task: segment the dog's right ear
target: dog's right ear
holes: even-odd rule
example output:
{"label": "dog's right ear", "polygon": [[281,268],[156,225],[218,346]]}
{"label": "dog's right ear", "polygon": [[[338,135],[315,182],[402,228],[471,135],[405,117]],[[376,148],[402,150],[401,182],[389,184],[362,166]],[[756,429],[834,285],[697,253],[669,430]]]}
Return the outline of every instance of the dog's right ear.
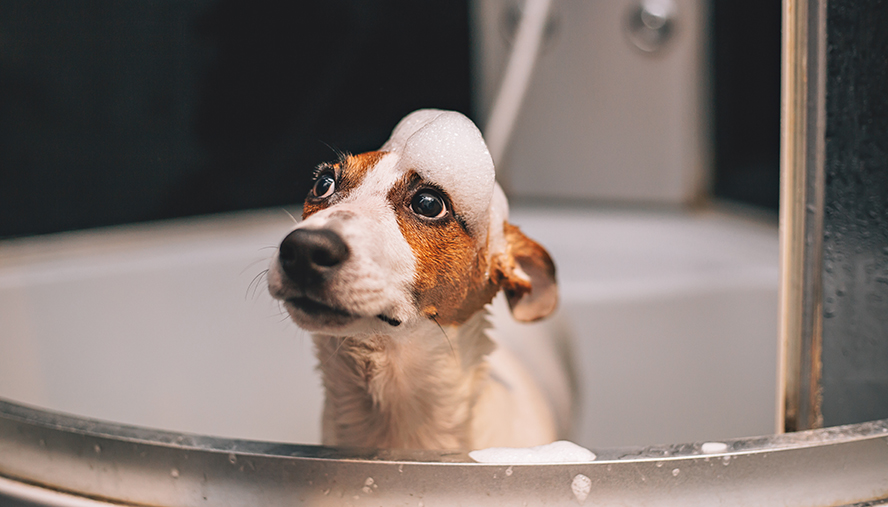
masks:
{"label": "dog's right ear", "polygon": [[526,236],[515,226],[506,222],[504,226],[504,237],[506,241],[506,251],[494,257],[490,278],[505,291],[513,316],[520,321],[529,322],[541,319],[552,313],[557,305],[558,297],[554,263],[546,250],[540,245]]}

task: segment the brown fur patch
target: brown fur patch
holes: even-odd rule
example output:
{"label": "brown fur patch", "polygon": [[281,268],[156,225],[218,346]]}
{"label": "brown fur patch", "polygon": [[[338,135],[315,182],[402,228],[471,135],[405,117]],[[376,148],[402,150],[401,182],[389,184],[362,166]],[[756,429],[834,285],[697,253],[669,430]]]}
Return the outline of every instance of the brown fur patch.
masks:
{"label": "brown fur patch", "polygon": [[354,189],[358,187],[370,171],[386,153],[378,151],[373,151],[355,155],[346,154],[337,162],[327,166],[334,171],[336,179],[336,187],[334,193],[326,199],[313,199],[310,191],[303,208],[303,219],[334,204],[346,196]]}
{"label": "brown fur patch", "polygon": [[461,225],[450,202],[446,203],[449,209],[446,218],[435,220],[426,220],[415,215],[410,207],[413,196],[419,189],[424,188],[422,179],[411,170],[387,195],[394,207],[400,231],[412,249],[416,260],[416,268],[413,291],[420,310],[427,316],[434,319],[441,325],[461,324],[491,301],[499,289],[487,279],[486,251]]}
{"label": "brown fur patch", "polygon": [[[555,287],[555,265],[547,251],[540,245],[523,234],[518,227],[506,222],[504,226],[504,236],[508,245],[505,255],[495,258],[491,277],[495,283],[503,288],[516,318],[523,321],[532,321],[546,316],[552,311],[557,303],[557,291]],[[515,312],[523,298],[525,303],[535,301],[533,305],[524,305],[524,310]],[[516,267],[520,268],[529,279],[518,274]]]}

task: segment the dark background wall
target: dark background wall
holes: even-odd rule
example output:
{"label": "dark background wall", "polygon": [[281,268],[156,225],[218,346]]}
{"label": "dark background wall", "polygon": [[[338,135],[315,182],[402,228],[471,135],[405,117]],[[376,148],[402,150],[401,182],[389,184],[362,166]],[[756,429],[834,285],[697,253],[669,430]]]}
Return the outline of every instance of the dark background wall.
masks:
{"label": "dark background wall", "polygon": [[[320,162],[334,158],[334,149],[358,152],[379,147],[401,116],[419,107],[440,107],[470,113],[468,0],[328,0],[321,2],[218,0],[0,0],[0,238],[224,211],[301,203],[306,192],[308,173]],[[713,1],[714,75],[716,106],[716,195],[776,209],[778,196],[780,5],[779,0]]]}
{"label": "dark background wall", "polygon": [[358,152],[379,147],[401,116],[419,107],[440,107],[469,113],[468,3],[449,0],[328,0],[321,2],[218,0],[144,0],[121,2],[110,0],[0,0],[0,238],[186,215],[300,203],[306,193],[308,173],[320,162],[335,158],[334,149]]}
{"label": "dark background wall", "polygon": [[781,2],[777,0],[713,0],[711,34],[714,42],[712,51],[716,166],[713,191],[716,196],[777,211],[779,199],[781,41]]}

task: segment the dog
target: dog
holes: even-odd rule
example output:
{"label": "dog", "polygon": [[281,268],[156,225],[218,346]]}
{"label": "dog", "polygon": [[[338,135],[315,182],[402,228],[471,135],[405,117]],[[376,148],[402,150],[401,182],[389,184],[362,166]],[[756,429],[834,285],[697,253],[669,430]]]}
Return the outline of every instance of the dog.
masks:
{"label": "dog", "polygon": [[559,437],[554,412],[530,374],[507,348],[496,346],[489,336],[489,304],[502,291],[515,321],[530,322],[547,317],[557,306],[558,294],[553,261],[545,249],[508,222],[508,200],[495,180],[494,165],[479,129],[467,118],[458,112],[426,109],[413,112],[399,122],[388,141],[377,151],[340,157],[337,162],[319,165],[303,207],[303,220],[283,239],[268,271],[269,290],[299,327],[312,333],[326,396],[323,409],[322,436],[323,445],[380,448],[466,450],[494,447],[525,447],[549,443]]}

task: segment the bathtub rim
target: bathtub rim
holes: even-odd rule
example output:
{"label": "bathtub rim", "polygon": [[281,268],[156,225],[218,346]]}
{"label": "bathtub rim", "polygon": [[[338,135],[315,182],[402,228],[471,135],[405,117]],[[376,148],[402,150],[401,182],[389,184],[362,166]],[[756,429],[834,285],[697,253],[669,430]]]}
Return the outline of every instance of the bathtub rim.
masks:
{"label": "bathtub rim", "polygon": [[[493,505],[506,504],[538,494],[556,504],[574,504],[577,499],[558,477],[591,476],[600,498],[623,492],[642,504],[692,505],[718,491],[740,505],[761,503],[763,494],[778,495],[783,505],[844,505],[888,498],[888,419],[803,432],[724,440],[724,452],[703,453],[703,442],[626,448],[593,449],[598,458],[592,462],[535,465],[475,463],[464,451],[392,451],[365,449],[338,449],[321,446],[230,439],[164,431],[62,414],[0,399],[0,477],[81,497],[127,504],[192,505],[220,496],[233,505],[248,505],[260,499],[269,504],[294,498],[323,501],[332,491],[356,501],[377,492],[373,485],[386,484],[386,503],[402,503],[414,487],[430,505],[453,494],[488,496]],[[503,488],[503,481],[513,477],[535,478],[536,490],[519,487]],[[10,493],[0,481],[0,496]],[[798,479],[804,479],[805,487],[797,487]]]}

